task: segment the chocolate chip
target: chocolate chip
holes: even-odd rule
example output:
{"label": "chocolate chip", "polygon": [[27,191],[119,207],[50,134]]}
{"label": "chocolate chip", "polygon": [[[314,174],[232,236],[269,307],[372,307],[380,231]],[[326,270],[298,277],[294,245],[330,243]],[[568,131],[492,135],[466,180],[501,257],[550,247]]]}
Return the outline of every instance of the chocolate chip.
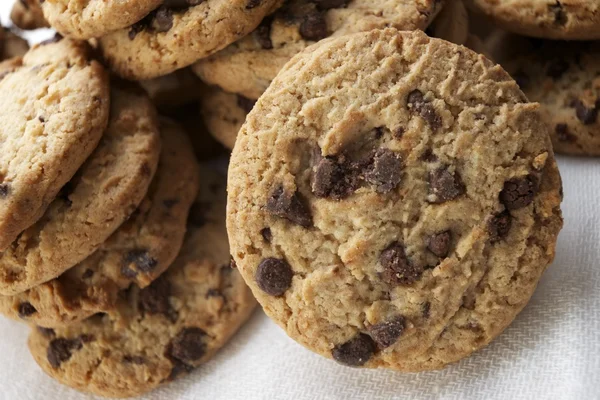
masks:
{"label": "chocolate chip", "polygon": [[398,127],[393,131],[393,135],[395,139],[399,140],[402,139],[403,136],[405,132],[405,128],[403,127]]}
{"label": "chocolate chip", "polygon": [[171,287],[169,281],[164,278],[159,278],[150,285],[139,292],[139,308],[145,313],[152,315],[162,314],[163,315],[172,322],[176,321],[178,316],[176,311],[172,307],[169,298],[171,294]]}
{"label": "chocolate chip", "polygon": [[323,14],[319,12],[312,12],[306,16],[300,25],[299,32],[302,37],[307,40],[314,41],[318,41],[327,37],[328,35],[327,24]]}
{"label": "chocolate chip", "polygon": [[284,259],[270,258],[266,258],[261,261],[258,267],[255,275],[255,279],[259,288],[269,295],[275,296],[279,296],[285,293],[287,289],[291,286],[294,274],[290,265]]}
{"label": "chocolate chip", "polygon": [[189,213],[188,218],[188,223],[198,228],[202,227],[208,222],[207,215],[210,210],[210,203],[198,201],[196,201],[192,206]]}
{"label": "chocolate chip", "polygon": [[435,155],[431,149],[426,149],[420,157],[420,160],[424,161],[428,163],[433,163],[438,161],[438,157]]}
{"label": "chocolate chip", "polygon": [[380,255],[379,260],[384,269],[382,276],[387,283],[394,285],[409,285],[419,280],[423,272],[423,268],[415,265],[408,260],[403,245],[398,242],[392,242]]}
{"label": "chocolate chip", "polygon": [[262,3],[262,0],[248,0],[248,2],[246,6],[246,9],[252,9],[258,6]]}
{"label": "chocolate chip", "polygon": [[37,329],[39,333],[43,336],[47,338],[51,338],[55,337],[55,332],[54,330],[50,328],[46,328],[39,326],[38,325]]}
{"label": "chocolate chip", "polygon": [[428,250],[438,257],[445,258],[448,254],[450,249],[451,239],[451,235],[450,231],[444,231],[431,235],[427,240],[427,246]]}
{"label": "chocolate chip", "polygon": [[188,373],[190,372],[195,368],[192,366],[184,363],[178,360],[174,359],[172,359],[173,366],[170,374],[166,381],[172,381],[176,378],[183,373]]}
{"label": "chocolate chip", "polygon": [[238,94],[237,97],[237,105],[241,108],[247,113],[249,113],[253,108],[256,102],[256,100],[249,99],[243,96]]}
{"label": "chocolate chip", "polygon": [[512,223],[512,217],[509,212],[506,210],[494,216],[488,221],[488,230],[490,241],[495,242],[500,240],[504,238],[509,233]]}
{"label": "chocolate chip", "polygon": [[95,336],[87,334],[84,334],[79,337],[83,344],[88,343],[95,341]]}
{"label": "chocolate chip", "polygon": [[551,77],[555,80],[559,79],[569,68],[570,66],[568,62],[562,59],[557,59],[550,63],[546,71],[547,76]]}
{"label": "chocolate chip", "polygon": [[42,123],[45,123],[45,118],[42,116],[38,116],[38,120]]}
{"label": "chocolate chip", "polygon": [[313,0],[313,1],[317,6],[320,10],[326,10],[335,8],[339,8],[346,7],[350,0]]}
{"label": "chocolate chip", "polygon": [[80,339],[71,339],[59,338],[51,341],[48,347],[47,352],[47,357],[48,361],[53,368],[58,368],[60,364],[70,359],[73,352],[78,350],[82,348],[82,343]]}
{"label": "chocolate chip", "polygon": [[18,314],[20,318],[23,318],[28,317],[37,312],[36,308],[30,303],[28,302],[24,302],[19,304],[18,309]]}
{"label": "chocolate chip", "polygon": [[266,205],[266,210],[273,215],[282,218],[284,218],[294,223],[306,228],[310,227],[312,224],[312,217],[308,208],[305,204],[299,193],[295,192],[291,195],[285,192],[283,186],[278,186],[272,193],[268,199]]}
{"label": "chocolate chip", "polygon": [[378,193],[386,193],[396,188],[400,182],[402,174],[402,161],[401,156],[388,149],[381,148],[376,151],[370,168],[365,174],[366,181],[375,186]]}
{"label": "chocolate chip", "polygon": [[160,33],[169,31],[173,26],[173,11],[165,7],[160,7],[155,13],[154,17],[150,25],[153,30]]}
{"label": "chocolate chip", "polygon": [[255,31],[255,35],[258,42],[263,49],[273,49],[273,44],[271,38],[271,25],[274,18],[270,17],[264,19]]}
{"label": "chocolate chip", "polygon": [[562,7],[562,6],[558,1],[557,4],[549,5],[549,7],[548,5],[550,12],[554,14],[554,22],[556,25],[563,26],[568,22],[568,18]]}
{"label": "chocolate chip", "polygon": [[4,184],[0,184],[0,198],[6,198],[10,193],[10,185],[6,183],[2,183]]}
{"label": "chocolate chip", "polygon": [[409,93],[407,97],[407,105],[408,109],[412,110],[418,113],[429,125],[433,131],[437,130],[442,124],[441,117],[437,113],[433,105],[429,101],[425,100],[422,92],[417,89]]}
{"label": "chocolate chip", "polygon": [[569,132],[568,126],[569,125],[562,123],[555,125],[555,132],[558,139],[558,140],[566,142],[576,142],[577,140],[576,136],[575,136]]}
{"label": "chocolate chip", "polygon": [[376,345],[372,338],[365,334],[361,333],[345,343],[334,347],[332,351],[332,355],[335,361],[348,366],[358,367],[364,365],[372,356],[376,350]]}
{"label": "chocolate chip", "polygon": [[507,209],[512,210],[525,207],[532,202],[537,192],[537,179],[531,175],[527,175],[526,177],[514,178],[506,182],[505,183],[499,197],[502,204],[504,204]]}
{"label": "chocolate chip", "polygon": [[134,40],[138,33],[142,32],[147,26],[147,24],[145,20],[143,20],[131,26],[129,32],[128,31],[128,36],[130,40]]}
{"label": "chocolate chip", "polygon": [[443,203],[454,199],[465,193],[465,187],[458,173],[457,172],[451,173],[446,165],[430,172],[429,177],[429,187],[432,198],[429,202],[436,203]]}
{"label": "chocolate chip", "polygon": [[124,276],[131,278],[135,277],[139,272],[148,273],[154,270],[158,264],[158,261],[150,255],[146,249],[135,249],[127,252],[123,257],[123,262],[121,267],[121,271]]}
{"label": "chocolate chip", "polygon": [[122,360],[125,364],[126,363],[138,365],[142,365],[146,363],[146,361],[144,357],[142,356],[137,356],[125,355]]}
{"label": "chocolate chip", "polygon": [[594,124],[597,120],[600,107],[600,99],[595,106],[596,107],[588,108],[580,99],[575,99],[571,104],[572,107],[575,108],[577,118],[585,125],[589,125]]}
{"label": "chocolate chip", "polygon": [[336,158],[332,157],[321,157],[319,152],[317,162],[313,169],[312,183],[311,188],[314,195],[321,198],[330,198],[336,200],[341,200],[348,197],[354,193],[359,186],[360,170],[357,163],[352,163],[342,156]]}
{"label": "chocolate chip", "polygon": [[190,364],[198,361],[206,352],[206,345],[204,341],[206,334],[202,329],[195,327],[189,327],[182,330],[173,338],[169,346],[168,355],[172,358],[180,361],[186,364]]}
{"label": "chocolate chip", "polygon": [[394,318],[369,327],[369,332],[374,341],[382,348],[386,348],[394,344],[403,333],[407,322],[403,316],[398,316]]}
{"label": "chocolate chip", "polygon": [[263,238],[266,242],[271,243],[272,238],[272,234],[271,229],[267,227],[268,228],[263,228],[260,232]]}

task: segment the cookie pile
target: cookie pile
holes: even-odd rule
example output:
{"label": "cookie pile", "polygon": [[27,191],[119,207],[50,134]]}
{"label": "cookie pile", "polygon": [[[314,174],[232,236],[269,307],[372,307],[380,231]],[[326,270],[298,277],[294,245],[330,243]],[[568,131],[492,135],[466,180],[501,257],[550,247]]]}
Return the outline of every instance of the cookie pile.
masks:
{"label": "cookie pile", "polygon": [[[554,153],[600,155],[600,64],[596,61],[600,6],[591,0],[572,6],[550,1],[433,0],[183,0],[105,1],[30,0],[16,2],[11,19],[22,29],[51,25],[65,39],[33,48],[24,58],[6,62],[4,124],[25,133],[8,142],[3,181],[9,181],[6,212],[0,212],[1,294],[0,311],[42,327],[31,334],[29,345],[35,359],[49,375],[75,388],[111,397],[141,394],[206,360],[238,328],[253,307],[250,289],[267,314],[301,345],[345,365],[417,371],[439,368],[468,356],[497,337],[525,306],[553,256],[561,222],[562,187]],[[202,167],[198,187],[191,147],[201,158],[220,155],[209,135],[230,150],[227,201],[219,179]],[[60,79],[66,98],[40,89],[48,79]],[[193,146],[173,122],[153,116],[154,108],[187,126]],[[237,271],[224,266],[230,253]],[[87,40],[96,52],[83,55]],[[45,165],[43,170],[29,167],[34,160]],[[26,148],[18,162],[7,161]],[[104,67],[113,74],[110,89]],[[69,132],[51,139],[47,132]],[[66,57],[68,69],[57,67]]]}

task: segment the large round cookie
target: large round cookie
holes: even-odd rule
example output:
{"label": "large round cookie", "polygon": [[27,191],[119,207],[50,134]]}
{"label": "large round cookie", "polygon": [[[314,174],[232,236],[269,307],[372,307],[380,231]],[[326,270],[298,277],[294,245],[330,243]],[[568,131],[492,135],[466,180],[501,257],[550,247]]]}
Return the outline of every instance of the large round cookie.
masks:
{"label": "large round cookie", "polygon": [[18,27],[25,30],[31,30],[41,28],[48,27],[48,23],[44,17],[40,2],[40,0],[16,0],[13,5],[10,16],[11,21]]}
{"label": "large round cookie", "polygon": [[12,67],[3,71],[0,83],[0,251],[6,249],[18,234],[38,220],[60,189],[73,175],[97,145],[108,120],[109,104],[108,77],[101,65],[89,58],[89,49],[87,44],[66,40],[33,47],[23,58],[10,61]]}
{"label": "large round cookie", "polygon": [[0,296],[0,312],[12,318],[19,318],[43,327],[54,327],[81,320],[96,313],[113,309],[117,299],[118,291],[125,289],[134,283],[141,287],[146,287],[168,268],[177,255],[182,245],[189,210],[198,190],[198,179],[197,164],[189,139],[179,126],[167,120],[161,120],[162,151],[157,171],[146,196],[136,211],[96,252],[74,267],[55,279],[37,286],[23,293],[13,296]]}
{"label": "large round cookie", "polygon": [[530,298],[543,271],[553,259],[557,235],[561,227],[561,183],[547,131],[536,104],[530,104],[504,69],[462,46],[427,37],[422,31],[404,32],[388,29],[323,41],[292,59],[256,104],[239,133],[228,170],[228,229],[232,254],[240,272],[267,313],[297,341],[320,354],[349,366],[384,367],[407,371],[434,369],[458,360],[491,342],[514,318]]}
{"label": "large round cookie", "polygon": [[320,1],[298,0],[290,0],[273,16],[265,19],[261,25],[251,34],[209,58],[200,61],[193,66],[194,70],[205,82],[217,85],[230,93],[239,93],[251,99],[258,99],[281,68],[296,54],[314,42],[329,36],[336,36],[390,26],[403,30],[425,29],[441,7],[444,2],[436,0],[381,0],[375,1],[353,0]]}
{"label": "large round cookie", "polygon": [[154,107],[143,91],[137,87],[127,88],[125,83],[119,82],[112,88],[110,121],[99,145],[69,183],[65,185],[40,220],[20,234],[18,238],[0,255],[0,294],[5,295],[17,294],[58,276],[93,253],[136,209],[145,195],[156,169],[160,150],[160,140]]}
{"label": "large round cookie", "polygon": [[52,27],[65,36],[84,40],[103,36],[113,31],[127,27],[139,21],[154,9],[163,3],[178,2],[174,0],[85,0],[44,0],[41,5],[44,17]]}
{"label": "large round cookie", "polygon": [[263,18],[277,8],[282,0],[190,0],[168,2],[131,27],[113,32],[99,40],[100,46],[106,59],[113,71],[125,78],[138,80],[158,77],[189,65],[201,58],[209,56],[253,30]]}
{"label": "large round cookie", "polygon": [[581,40],[600,39],[600,2],[596,0],[506,0],[465,0],[474,11],[481,13],[505,29],[519,34],[543,38],[556,39]]}
{"label": "large round cookie", "polygon": [[201,188],[195,208],[204,210],[204,219],[192,218],[181,253],[166,273],[146,289],[140,290],[135,286],[123,293],[119,309],[107,315],[97,315],[79,324],[53,330],[42,329],[31,332],[29,348],[36,361],[48,374],[62,383],[83,391],[111,397],[126,397],[140,395],[204,363],[222,347],[250,315],[256,303],[240,275],[229,265],[229,250],[225,228],[225,197],[224,178],[215,176],[206,170],[201,170]]}
{"label": "large round cookie", "polygon": [[200,110],[209,133],[224,146],[228,149],[233,149],[237,135],[247,115],[251,110],[254,105],[255,101],[239,95],[228,93],[216,87],[208,87],[202,91],[201,105]]}

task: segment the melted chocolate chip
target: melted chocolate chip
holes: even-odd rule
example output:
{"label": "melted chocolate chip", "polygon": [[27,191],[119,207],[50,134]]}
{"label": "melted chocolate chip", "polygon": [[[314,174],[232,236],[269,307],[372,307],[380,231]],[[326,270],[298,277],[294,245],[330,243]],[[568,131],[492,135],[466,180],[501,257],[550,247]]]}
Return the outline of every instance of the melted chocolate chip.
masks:
{"label": "melted chocolate chip", "polygon": [[537,192],[537,180],[532,174],[527,176],[518,178],[514,178],[506,182],[505,183],[499,197],[502,204],[509,210],[519,209],[527,206],[532,202]]}
{"label": "melted chocolate chip", "polygon": [[139,292],[139,308],[145,313],[152,315],[156,315],[161,314],[167,317],[171,322],[175,322],[178,316],[176,311],[171,306],[169,299],[171,292],[171,287],[169,281],[164,278],[159,278],[150,285]]}
{"label": "melted chocolate chip", "polygon": [[332,351],[333,358],[338,362],[345,365],[356,367],[364,365],[372,356],[376,350],[376,345],[372,338],[365,334],[361,333],[345,343],[334,347]]}
{"label": "melted chocolate chip", "polygon": [[272,234],[271,229],[267,227],[268,228],[263,228],[260,232],[263,238],[267,243],[271,243],[272,239]]}
{"label": "melted chocolate chip", "polygon": [[154,270],[158,264],[158,261],[150,255],[148,251],[144,249],[134,249],[126,253],[123,258],[123,262],[121,267],[121,271],[124,276],[131,278],[135,277],[139,272],[148,273]]}
{"label": "melted chocolate chip", "polygon": [[174,337],[169,346],[168,355],[173,359],[178,360],[186,364],[197,362],[206,353],[206,345],[204,341],[206,334],[202,329],[195,327],[190,327],[182,330]]}
{"label": "melted chocolate chip", "polygon": [[53,368],[58,368],[62,362],[68,361],[71,357],[73,352],[78,350],[82,348],[82,341],[79,339],[71,339],[59,338],[51,341],[48,347],[47,352],[47,357],[48,361]]}
{"label": "melted chocolate chip", "polygon": [[445,258],[448,254],[450,249],[451,239],[451,235],[450,231],[445,231],[434,234],[427,239],[427,246],[428,250],[438,257]]}
{"label": "melted chocolate chip", "polygon": [[2,184],[0,184],[0,198],[6,198],[10,193],[10,185],[6,183]]}
{"label": "melted chocolate chip", "polygon": [[386,193],[396,188],[400,182],[402,174],[402,161],[401,156],[388,149],[381,148],[376,151],[370,168],[365,175],[365,180],[376,187],[376,191],[380,193]]}
{"label": "melted chocolate chip", "polygon": [[569,68],[570,66],[568,62],[562,59],[557,59],[548,65],[546,72],[547,75],[555,80],[559,79]]}
{"label": "melted chocolate chip", "polygon": [[318,161],[314,167],[311,187],[314,195],[321,198],[330,198],[336,200],[341,200],[348,197],[354,193],[359,186],[360,180],[360,168],[358,164],[350,162],[343,156],[337,158],[331,157],[321,157],[319,153]]}
{"label": "melted chocolate chip", "polygon": [[407,322],[403,316],[398,316],[394,318],[384,322],[374,325],[369,328],[369,332],[374,341],[382,348],[386,348],[394,344],[403,333]]}
{"label": "melted chocolate chip", "polygon": [[137,356],[125,355],[122,360],[124,364],[125,363],[138,365],[142,365],[146,363],[145,357],[141,356]]}
{"label": "melted chocolate chip", "polygon": [[262,48],[267,50],[269,49],[273,49],[273,44],[271,38],[271,25],[274,18],[265,18],[257,28],[255,31],[255,35],[256,39]]}
{"label": "melted chocolate chip", "polygon": [[256,102],[256,100],[249,99],[243,96],[238,94],[237,97],[237,105],[241,108],[247,113],[249,113],[253,108]]}
{"label": "melted chocolate chip", "polygon": [[392,242],[380,255],[379,260],[384,269],[382,276],[385,281],[393,285],[409,285],[419,280],[423,272],[423,268],[412,264],[406,255],[403,245],[398,242]]}
{"label": "melted chocolate chip", "polygon": [[37,312],[36,308],[30,303],[28,302],[24,302],[19,304],[18,309],[18,314],[20,318],[25,318],[30,316],[36,313]]}
{"label": "melted chocolate chip", "polygon": [[258,6],[262,3],[262,0],[248,0],[248,2],[246,6],[246,9],[252,9]]}
{"label": "melted chocolate chip", "polygon": [[255,279],[259,288],[269,295],[275,296],[279,296],[285,293],[287,289],[291,286],[294,273],[290,265],[284,259],[270,258],[266,258],[260,262],[255,275]]}
{"label": "melted chocolate chip", "polygon": [[558,139],[559,140],[565,142],[576,142],[577,140],[576,136],[575,136],[569,132],[568,125],[566,124],[560,123],[562,124],[557,124],[555,127],[555,132]]}
{"label": "melted chocolate chip", "polygon": [[323,14],[319,12],[312,12],[306,16],[300,25],[299,32],[302,37],[307,40],[314,41],[318,41],[327,37],[328,33],[327,24]]}
{"label": "melted chocolate chip", "polygon": [[433,197],[432,203],[443,203],[454,199],[465,193],[465,187],[458,173],[457,172],[451,173],[448,169],[448,167],[442,167],[430,172],[429,177],[430,193]]}
{"label": "melted chocolate chip", "polygon": [[272,193],[268,199],[266,205],[266,210],[273,215],[282,218],[284,218],[294,223],[306,228],[310,227],[312,224],[312,217],[308,208],[305,204],[299,193],[295,192],[291,195],[285,192],[283,186],[278,186]]}
{"label": "melted chocolate chip", "polygon": [[593,108],[588,108],[580,99],[575,99],[571,104],[572,107],[575,108],[577,118],[585,125],[589,125],[594,124],[597,120],[600,107],[600,99]]}
{"label": "melted chocolate chip", "polygon": [[418,90],[414,90],[408,94],[407,99],[407,107],[412,110],[419,114],[429,125],[433,131],[437,130],[442,124],[441,117],[437,113],[433,105],[429,101],[425,100],[422,92]]}
{"label": "melted chocolate chip", "polygon": [[509,212],[506,210],[490,218],[488,225],[488,230],[490,241],[495,242],[500,240],[507,236],[510,230],[512,223],[512,217]]}

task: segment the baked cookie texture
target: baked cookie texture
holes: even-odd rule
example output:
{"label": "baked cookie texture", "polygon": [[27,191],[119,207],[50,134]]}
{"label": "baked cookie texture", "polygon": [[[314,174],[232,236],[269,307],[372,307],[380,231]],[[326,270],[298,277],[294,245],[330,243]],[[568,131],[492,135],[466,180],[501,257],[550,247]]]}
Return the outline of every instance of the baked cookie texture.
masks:
{"label": "baked cookie texture", "polygon": [[228,93],[214,86],[202,90],[202,96],[200,110],[208,131],[215,139],[228,149],[233,149],[238,132],[243,124],[247,115],[253,108],[255,101],[238,94],[234,94]]}
{"label": "baked cookie texture", "polygon": [[[109,124],[98,146],[72,179],[62,189],[39,220],[20,234],[0,256],[0,294],[5,295],[14,295],[57,277],[89,256],[136,210],[146,193],[157,166],[160,150],[160,141],[155,109],[143,91],[134,85],[130,89],[122,82],[112,88],[111,109]],[[78,104],[68,104],[69,116],[82,105]],[[44,176],[48,174],[48,169],[44,169]],[[90,123],[86,120],[75,122]],[[34,126],[41,123],[38,119]],[[53,116],[46,124],[51,123]]]}
{"label": "baked cookie texture", "polygon": [[264,17],[280,6],[282,0],[207,0],[205,1],[188,1],[184,6],[179,6],[180,1],[166,3],[129,28],[121,29],[100,38],[99,43],[105,58],[113,71],[124,78],[138,80],[149,79],[164,75],[192,64],[199,59],[209,56],[252,31]]}
{"label": "baked cookie texture", "polygon": [[40,4],[40,0],[16,0],[11,11],[10,18],[14,25],[23,30],[31,30],[48,27],[49,26],[45,18]]}
{"label": "baked cookie texture", "polygon": [[589,40],[600,39],[600,3],[596,0],[504,0],[500,1],[494,0],[464,0],[472,9],[488,17],[497,24],[506,30],[528,36],[552,39],[581,40]]}
{"label": "baked cookie texture", "polygon": [[[164,0],[120,0],[116,1],[96,0],[44,0],[41,5],[43,15],[51,26],[64,36],[84,40],[103,36],[113,31],[127,27],[142,19],[153,10],[162,4]],[[175,0],[166,0],[167,4]]]}
{"label": "baked cookie texture", "polygon": [[12,59],[0,64],[2,75],[0,82],[0,182],[0,250],[6,250],[19,234],[38,220],[59,191],[72,177],[96,146],[106,126],[109,112],[109,84],[107,74],[101,65],[90,58],[90,48],[85,44],[64,39],[58,42],[35,46],[22,58]]}
{"label": "baked cookie texture", "polygon": [[10,317],[48,328],[55,327],[79,321],[96,313],[112,310],[117,302],[118,292],[127,288],[133,283],[144,289],[163,273],[176,257],[182,245],[188,213],[198,191],[198,166],[189,139],[179,126],[164,118],[161,122],[162,151],[157,171],[146,195],[138,208],[96,252],[57,278],[14,296],[0,296],[0,312]]}
{"label": "baked cookie texture", "polygon": [[378,1],[348,0],[324,1],[290,0],[273,15],[265,19],[257,29],[249,35],[210,57],[201,60],[193,66],[193,70],[207,83],[217,85],[231,93],[238,93],[250,99],[258,99],[285,64],[296,54],[315,42],[330,36],[334,37],[379,28],[392,27],[403,30],[425,29],[443,6],[444,1],[434,0],[384,0]]}
{"label": "baked cookie texture", "polygon": [[487,42],[490,51],[503,66],[517,81],[521,88],[530,100],[541,104],[544,121],[549,124],[554,149],[557,153],[577,155],[600,156],[600,45],[596,42],[571,42],[531,39],[515,35],[498,32],[490,37]]}
{"label": "baked cookie texture", "polygon": [[141,290],[135,286],[123,292],[118,309],[106,315],[97,315],[81,323],[53,330],[43,329],[33,330],[29,339],[29,348],[37,363],[52,377],[65,384],[80,390],[110,397],[126,397],[140,395],[201,365],[213,356],[243,324],[250,315],[256,303],[250,291],[237,271],[231,268],[225,225],[225,179],[203,168],[200,173],[201,187],[195,207],[201,214],[192,213],[183,247],[180,254],[168,271],[150,286]]}
{"label": "baked cookie texture", "polygon": [[237,137],[229,168],[227,224],[232,255],[240,272],[267,314],[295,340],[315,352],[349,366],[382,367],[406,371],[431,370],[459,360],[484,346],[504,330],[527,303],[547,265],[553,260],[557,235],[561,228],[561,182],[548,134],[537,104],[529,103],[514,81],[501,67],[466,48],[426,36],[421,31],[405,32],[387,29],[325,40],[292,58],[253,108]]}

